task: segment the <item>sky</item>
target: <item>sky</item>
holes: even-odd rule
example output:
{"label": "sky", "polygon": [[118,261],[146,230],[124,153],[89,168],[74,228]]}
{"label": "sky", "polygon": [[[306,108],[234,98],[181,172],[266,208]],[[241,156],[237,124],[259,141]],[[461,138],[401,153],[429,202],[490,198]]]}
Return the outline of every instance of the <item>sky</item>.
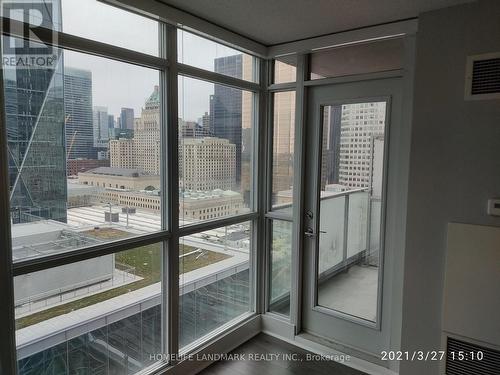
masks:
{"label": "sky", "polygon": [[[154,21],[93,0],[62,0],[63,32],[111,44],[149,54],[158,55],[158,24]],[[92,71],[92,86],[93,105],[108,107],[108,113],[118,116],[122,107],[133,108],[136,117],[140,116],[140,110],[159,81],[159,73],[155,70],[70,51],[64,51],[64,65]],[[179,31],[178,46],[180,61],[201,68],[213,71],[213,62],[216,57],[233,55],[241,52],[183,31]],[[205,113],[209,111],[209,97],[213,92],[213,84],[186,78],[179,78],[179,116],[185,120],[196,121]]]}

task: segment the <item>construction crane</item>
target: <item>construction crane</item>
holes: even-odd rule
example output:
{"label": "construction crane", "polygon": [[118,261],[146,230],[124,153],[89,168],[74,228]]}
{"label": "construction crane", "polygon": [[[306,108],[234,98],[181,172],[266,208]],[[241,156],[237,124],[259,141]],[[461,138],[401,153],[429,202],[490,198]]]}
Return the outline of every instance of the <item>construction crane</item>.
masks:
{"label": "construction crane", "polygon": [[[69,160],[70,155],[75,139],[78,132],[78,130],[75,130],[73,133],[69,146],[67,152],[67,157]],[[69,121],[71,117],[71,116],[69,113],[65,118],[65,127]]]}

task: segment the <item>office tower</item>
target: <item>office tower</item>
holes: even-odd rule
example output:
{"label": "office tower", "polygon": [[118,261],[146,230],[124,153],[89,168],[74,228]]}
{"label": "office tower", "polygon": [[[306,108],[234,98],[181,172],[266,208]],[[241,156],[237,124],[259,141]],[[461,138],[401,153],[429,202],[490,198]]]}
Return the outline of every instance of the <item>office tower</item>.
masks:
{"label": "office tower", "polygon": [[331,106],[325,106],[323,114],[323,134],[322,157],[321,189],[324,190],[327,184],[339,184],[340,162],[341,129],[342,109],[342,105],[333,105]]}
{"label": "office tower", "polygon": [[[133,138],[120,138],[109,141],[110,153],[110,163],[112,167],[129,168],[136,168],[141,169],[151,174],[160,175],[160,112],[159,89],[156,85],[154,90],[146,102],[140,117],[134,120]],[[123,119],[123,110],[121,118]]]}
{"label": "office tower", "polygon": [[181,183],[181,187],[186,190],[192,190],[209,191],[217,189],[226,190],[234,190],[236,181],[235,164],[236,166],[236,146],[225,139],[205,137],[203,138],[184,138],[179,146],[179,172]]}
{"label": "office tower", "polygon": [[374,169],[374,164],[382,166],[383,160],[375,160],[375,156],[382,157],[383,153],[383,143],[385,127],[386,106],[386,102],[368,102],[342,105],[342,109],[340,129],[339,181],[339,183],[350,188],[373,188],[373,181],[381,181],[382,176],[375,176],[376,172],[381,173],[382,168]]}
{"label": "office tower", "polygon": [[[41,68],[29,66],[3,69],[4,75],[8,153],[11,217],[13,223],[18,223],[49,219],[65,222],[67,193],[64,115],[64,88],[62,51],[54,48],[51,53],[58,57],[54,66]],[[61,5],[59,1],[53,1],[47,17],[43,17],[42,26],[57,30],[61,29]],[[16,55],[30,55],[29,45],[17,39]],[[5,45],[10,42],[9,37],[4,36]]]}
{"label": "office tower", "polygon": [[108,128],[110,129],[114,129],[115,127],[115,120],[113,115],[112,114],[108,114]]}
{"label": "office tower", "polygon": [[134,129],[134,110],[131,108],[121,108],[121,111],[119,119],[120,127],[122,129]]}
{"label": "office tower", "polygon": [[205,112],[203,116],[201,118],[200,117],[199,124],[202,128],[206,134],[210,134],[211,129],[210,116],[208,112]]}
{"label": "office tower", "polygon": [[108,148],[109,134],[109,130],[108,125],[109,121],[108,116],[108,108],[100,106],[95,106],[93,112],[93,127],[94,143],[94,147],[99,148]]}
{"label": "office tower", "polygon": [[119,138],[121,139],[109,140],[110,164],[111,167],[120,168],[135,168],[136,164],[135,160],[134,147],[134,139],[129,139]]}
{"label": "office tower", "polygon": [[92,76],[90,71],[75,68],[65,67],[64,72],[64,101],[65,117],[66,147],[67,159],[75,159],[79,158],[88,159],[93,159],[96,157],[94,148],[93,127],[92,100]]}
{"label": "office tower", "polygon": [[[160,175],[160,106],[159,87],[155,86],[153,92],[147,100],[139,118],[134,121],[134,148],[136,164],[136,168],[141,169],[155,175]],[[122,120],[123,118],[123,108],[122,110]]]}
{"label": "office tower", "polygon": [[[214,137],[226,139],[231,143],[236,145],[236,183],[238,187],[241,182],[242,139],[242,91],[237,89],[221,85],[215,85],[213,97],[210,102],[211,107],[210,112],[213,120],[212,124]],[[242,78],[243,68],[243,54],[234,55],[214,59],[215,68],[215,72],[239,78]]]}

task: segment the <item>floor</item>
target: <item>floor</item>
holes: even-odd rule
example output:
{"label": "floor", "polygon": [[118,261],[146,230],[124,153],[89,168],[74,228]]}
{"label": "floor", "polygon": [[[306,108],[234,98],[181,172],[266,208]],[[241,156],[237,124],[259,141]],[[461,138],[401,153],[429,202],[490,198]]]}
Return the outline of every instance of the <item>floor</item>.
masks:
{"label": "floor", "polygon": [[354,265],[345,272],[340,273],[334,277],[320,285],[318,293],[318,305],[332,309],[371,321],[375,321],[377,308],[378,272],[378,267]]}
{"label": "floor", "polygon": [[367,375],[337,362],[325,359],[321,360],[318,356],[273,337],[264,334],[260,334],[255,337],[231,352],[232,360],[228,360],[217,362],[205,369],[199,374],[206,375],[297,375],[303,374],[310,375]]}

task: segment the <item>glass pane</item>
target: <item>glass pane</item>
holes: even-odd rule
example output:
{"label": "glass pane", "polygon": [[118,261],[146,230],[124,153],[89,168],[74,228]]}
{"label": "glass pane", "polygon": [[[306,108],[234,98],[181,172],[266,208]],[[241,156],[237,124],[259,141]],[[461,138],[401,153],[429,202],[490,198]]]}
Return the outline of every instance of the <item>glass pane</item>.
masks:
{"label": "glass pane", "polygon": [[253,108],[254,98],[253,93],[221,85],[179,76],[179,155],[180,225],[201,221],[210,220],[249,212],[252,204],[253,136]]}
{"label": "glass pane", "polygon": [[381,221],[381,207],[384,160],[384,146],[386,122],[386,101],[380,102],[362,102],[323,106],[323,127],[322,150],[320,214],[320,230],[318,269],[318,305],[339,311],[375,323],[377,318]]}
{"label": "glass pane", "polygon": [[160,201],[159,89],[159,73],[154,70],[99,57],[55,49],[57,58],[52,67],[29,66],[9,67],[4,69],[5,105],[7,123],[13,255],[15,261],[66,251],[146,233],[161,230]]}
{"label": "glass pane", "polygon": [[378,72],[399,69],[403,67],[404,45],[403,38],[393,39],[342,47],[319,51],[311,54],[310,60],[311,80],[323,78]]}
{"label": "glass pane", "polygon": [[244,222],[239,224],[223,227],[184,237],[180,241],[180,257],[179,262],[180,282],[180,348],[185,347],[228,322],[251,310],[250,301],[250,273],[249,266],[251,246],[251,222]]}
{"label": "glass pane", "polygon": [[285,92],[279,92],[274,94],[273,117],[273,146],[272,187],[272,209],[281,211],[288,214],[292,215],[293,190],[294,148],[295,108],[295,91],[289,91]]}
{"label": "glass pane", "polygon": [[153,244],[92,259],[15,277],[14,282],[18,375],[51,374],[133,374],[154,363],[162,352],[161,327],[162,320],[161,311],[161,268],[162,244]]}
{"label": "glass pane", "polygon": [[292,223],[283,221],[272,220],[272,232],[270,272],[270,293],[269,310],[275,312],[288,316],[290,312],[291,267],[292,233]]}
{"label": "glass pane", "polygon": [[248,81],[257,82],[256,59],[255,57],[224,45],[204,38],[178,28],[178,62],[213,72]]}
{"label": "glass pane", "polygon": [[3,12],[4,17],[26,22],[36,26],[40,26],[85,38],[118,46],[140,52],[157,56],[159,52],[159,22],[153,20],[104,3],[97,0],[55,0],[33,1],[16,1],[2,2]]}
{"label": "glass pane", "polygon": [[296,81],[296,77],[297,57],[296,55],[288,55],[286,56],[279,57],[274,60],[274,83],[279,84],[279,83],[294,82]]}

